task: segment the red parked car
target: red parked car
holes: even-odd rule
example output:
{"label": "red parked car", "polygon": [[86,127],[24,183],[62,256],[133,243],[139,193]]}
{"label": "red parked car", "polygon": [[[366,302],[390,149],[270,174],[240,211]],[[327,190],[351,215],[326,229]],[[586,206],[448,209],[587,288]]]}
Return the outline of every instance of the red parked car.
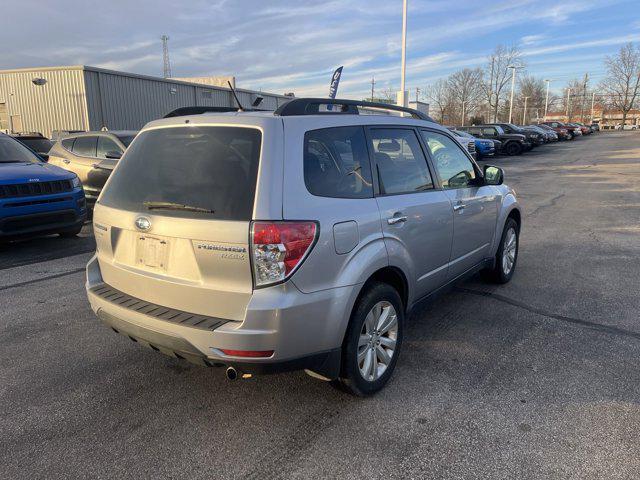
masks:
{"label": "red parked car", "polygon": [[571,140],[574,138],[573,129],[570,129],[560,122],[544,122],[539,125],[545,127],[551,129],[557,133],[559,140]]}

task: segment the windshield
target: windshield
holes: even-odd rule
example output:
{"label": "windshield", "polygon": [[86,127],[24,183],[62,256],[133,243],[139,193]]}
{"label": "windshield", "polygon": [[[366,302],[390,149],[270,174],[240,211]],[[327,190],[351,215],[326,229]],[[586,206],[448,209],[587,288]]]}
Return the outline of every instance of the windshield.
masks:
{"label": "windshield", "polygon": [[0,163],[37,163],[41,161],[34,153],[16,140],[10,137],[4,135],[0,135]]}
{"label": "windshield", "polygon": [[455,130],[452,132],[458,136],[468,138],[475,138],[474,136],[469,133],[464,131]]}
{"label": "windshield", "polygon": [[139,212],[152,211],[160,215],[189,217],[206,217],[223,220],[250,220],[252,216],[257,174],[261,147],[261,132],[254,128],[228,127],[188,127],[154,129],[141,133],[112,175],[100,199],[101,204],[120,209]]}
{"label": "windshield", "polygon": [[127,149],[135,137],[135,135],[117,135],[118,139],[122,142]]}
{"label": "windshield", "polygon": [[36,152],[45,154],[49,152],[53,145],[51,141],[45,138],[20,138],[19,141],[27,146]]}

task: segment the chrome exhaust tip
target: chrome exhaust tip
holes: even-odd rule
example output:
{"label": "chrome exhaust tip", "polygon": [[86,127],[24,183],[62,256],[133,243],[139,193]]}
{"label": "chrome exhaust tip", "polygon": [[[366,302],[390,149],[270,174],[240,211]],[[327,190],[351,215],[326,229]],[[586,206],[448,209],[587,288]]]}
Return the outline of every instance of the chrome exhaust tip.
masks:
{"label": "chrome exhaust tip", "polygon": [[235,368],[230,366],[226,369],[226,373],[227,379],[231,381],[236,380],[237,380],[239,375],[236,369]]}

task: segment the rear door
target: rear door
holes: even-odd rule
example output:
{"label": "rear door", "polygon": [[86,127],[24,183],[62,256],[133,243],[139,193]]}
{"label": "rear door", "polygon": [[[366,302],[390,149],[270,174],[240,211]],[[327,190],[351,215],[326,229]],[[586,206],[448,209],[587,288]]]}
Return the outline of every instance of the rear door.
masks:
{"label": "rear door", "polygon": [[262,133],[260,129],[236,126],[208,126],[189,125],[147,130],[133,143],[111,176],[99,200],[94,219],[99,263],[105,283],[128,294],[162,306],[189,312],[242,321],[253,288],[249,249],[250,222],[253,216],[257,177],[261,155]]}
{"label": "rear door", "polygon": [[113,158],[116,156],[121,156],[124,152],[120,145],[107,135],[98,135],[96,157],[98,161],[94,165],[94,167],[97,171],[93,174],[102,178],[96,180],[100,185],[104,185],[106,181],[118,162],[119,158]]}
{"label": "rear door", "polygon": [[440,184],[452,204],[454,233],[448,271],[448,278],[452,279],[463,273],[490,255],[490,250],[497,220],[498,198],[494,187],[475,184],[479,173],[477,168],[454,139],[444,133],[423,129],[421,134],[427,147],[438,176]]}
{"label": "rear door", "polygon": [[451,203],[446,193],[436,188],[416,131],[410,128],[375,127],[369,129],[370,146],[374,159],[379,189],[377,199],[385,242],[391,260],[405,261],[411,270],[411,282],[415,285],[416,297],[424,296],[446,282],[447,274],[447,264],[450,256],[453,231],[453,219]]}

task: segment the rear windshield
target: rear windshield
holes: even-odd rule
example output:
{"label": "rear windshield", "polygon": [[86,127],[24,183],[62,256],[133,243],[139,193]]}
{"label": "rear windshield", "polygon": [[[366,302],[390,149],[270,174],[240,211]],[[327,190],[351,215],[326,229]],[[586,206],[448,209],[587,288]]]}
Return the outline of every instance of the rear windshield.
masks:
{"label": "rear windshield", "polygon": [[33,150],[39,153],[44,153],[44,154],[48,153],[53,145],[51,141],[45,138],[24,138],[18,140],[29,147]]}
{"label": "rear windshield", "polygon": [[20,143],[12,138],[4,135],[0,135],[0,163],[35,163],[40,162],[40,159],[30,150]]}
{"label": "rear windshield", "polygon": [[[204,217],[225,220],[250,220],[252,215],[261,144],[261,132],[254,128],[226,127],[189,127],[164,128],[142,132],[130,146],[104,191],[100,200],[101,204],[119,209],[141,212],[150,212],[163,215],[198,218]],[[172,204],[164,208],[157,206]],[[181,205],[190,209],[180,209]]]}

